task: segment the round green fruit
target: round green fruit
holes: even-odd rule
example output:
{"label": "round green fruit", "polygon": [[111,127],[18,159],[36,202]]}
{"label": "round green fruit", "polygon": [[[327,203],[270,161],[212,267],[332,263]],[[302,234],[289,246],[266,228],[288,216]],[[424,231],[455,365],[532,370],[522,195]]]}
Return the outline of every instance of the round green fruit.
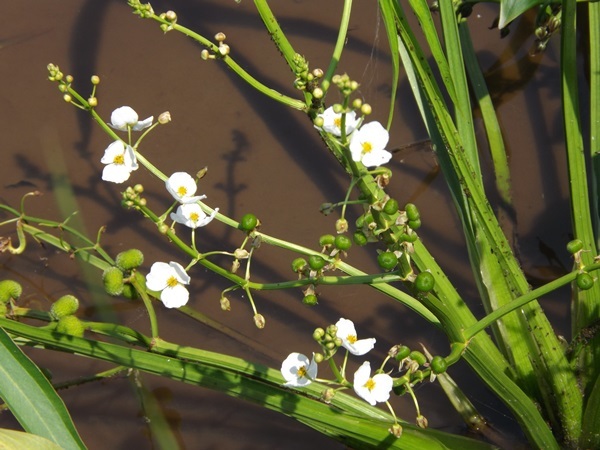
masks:
{"label": "round green fruit", "polygon": [[430,272],[425,271],[418,274],[414,282],[416,289],[422,292],[428,292],[432,290],[435,284],[435,280],[433,276]]}
{"label": "round green fruit", "polygon": [[258,224],[258,220],[256,216],[252,213],[248,213],[244,215],[240,221],[240,228],[244,231],[249,232],[255,229]]}
{"label": "round green fruit", "polygon": [[323,268],[327,263],[325,259],[318,255],[311,255],[308,260],[309,267],[313,270],[319,270]]}
{"label": "round green fruit", "polygon": [[394,269],[398,263],[398,259],[394,253],[389,251],[387,251],[379,254],[377,258],[379,266],[383,269],[388,271]]}
{"label": "round green fruit", "polygon": [[352,244],[352,240],[346,235],[337,235],[335,238],[334,243],[335,247],[340,250],[344,251],[348,250],[351,246]]}
{"label": "round green fruit", "polygon": [[591,288],[594,284],[594,279],[589,273],[585,272],[584,272],[577,274],[576,283],[580,290],[587,290]]}

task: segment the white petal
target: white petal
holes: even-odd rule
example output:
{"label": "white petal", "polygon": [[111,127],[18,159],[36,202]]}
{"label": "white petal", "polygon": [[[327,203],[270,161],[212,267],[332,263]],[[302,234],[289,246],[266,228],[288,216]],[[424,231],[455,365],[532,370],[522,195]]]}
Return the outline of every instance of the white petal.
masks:
{"label": "white petal", "polygon": [[186,284],[190,284],[191,279],[181,264],[174,262],[176,261],[172,261],[168,264],[171,269],[171,274],[175,276],[180,283]]}
{"label": "white petal", "polygon": [[122,183],[129,179],[131,171],[124,165],[120,164],[110,164],[105,166],[102,173],[102,180],[117,183]]}
{"label": "white petal", "polygon": [[344,347],[348,349],[353,355],[359,355],[357,356],[363,355],[367,353],[373,349],[376,342],[375,338],[364,339],[358,340],[354,343],[350,343],[346,346],[344,342]]}
{"label": "white petal", "polygon": [[125,150],[125,144],[120,140],[116,140],[110,144],[105,150],[103,157],[101,159],[102,164],[111,164],[114,162],[114,158],[119,155],[123,154]]}
{"label": "white petal", "polygon": [[127,145],[125,149],[124,154],[125,164],[129,169],[131,171],[137,170],[139,168],[135,154],[134,150],[133,149],[130,145]]}
{"label": "white petal", "polygon": [[361,161],[366,167],[371,167],[378,166],[388,163],[392,157],[391,153],[385,150],[381,149],[382,150],[374,150],[370,152],[363,155]]}
{"label": "white petal", "polygon": [[189,299],[189,292],[183,285],[179,284],[173,287],[168,287],[161,291],[161,300],[167,308],[178,308],[185,305]]}
{"label": "white petal", "polygon": [[137,122],[136,124],[132,126],[132,130],[137,131],[147,128],[151,126],[153,121],[153,116],[151,116],[141,121]]}
{"label": "white petal", "polygon": [[172,269],[167,263],[161,262],[155,262],[151,267],[150,272],[146,276],[146,285],[150,290],[155,291],[161,291],[167,287],[167,282],[172,273]]}
{"label": "white petal", "polygon": [[[312,361],[309,361],[308,357],[302,354],[294,352],[289,355],[283,362],[280,370],[283,377],[286,381],[285,386],[294,387],[303,387],[308,385],[312,382],[310,378],[315,378],[317,374],[317,365],[313,357]],[[298,376],[298,371],[304,367],[308,376]]]}
{"label": "white petal", "polygon": [[138,115],[131,107],[127,106],[123,106],[114,110],[111,115],[111,121],[110,125],[114,128],[119,130],[126,131],[128,125],[132,126],[138,123]]}
{"label": "white petal", "polygon": [[369,403],[374,406],[376,402],[372,395],[370,390],[365,386],[369,379],[371,370],[369,361],[365,361],[354,374],[353,387],[357,395],[359,396]]}
{"label": "white petal", "polygon": [[373,376],[373,380],[375,384],[375,386],[371,392],[373,399],[377,402],[385,402],[389,400],[391,391],[393,387],[393,379],[387,374],[380,373]]}
{"label": "white petal", "polygon": [[363,125],[360,129],[362,141],[368,141],[372,144],[374,149],[384,149],[387,144],[389,140],[389,134],[387,130],[378,122],[370,122],[370,123]]}

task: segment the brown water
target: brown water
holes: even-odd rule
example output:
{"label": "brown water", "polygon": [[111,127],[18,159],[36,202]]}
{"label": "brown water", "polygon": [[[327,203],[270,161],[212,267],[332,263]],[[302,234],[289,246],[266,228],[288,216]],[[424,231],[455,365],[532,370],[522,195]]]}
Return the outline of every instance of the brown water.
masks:
{"label": "brown water", "polygon": [[[319,214],[320,203],[343,199],[347,180],[304,116],[253,93],[218,63],[201,61],[197,44],[174,32],[164,36],[155,24],[132,15],[124,2],[98,0],[50,2],[25,0],[5,2],[0,39],[0,96],[1,200],[16,207],[22,194],[38,188],[45,196],[27,200],[28,214],[62,220],[55,195],[68,179],[77,197],[79,216],[92,237],[101,225],[108,225],[102,241],[111,254],[134,246],[144,249],[147,267],[156,260],[181,259],[138,214],[120,209],[119,186],[102,182],[100,156],[110,140],[82,112],[64,103],[55,85],[46,80],[46,64],[53,62],[75,77],[75,84],[85,94],[91,74],[101,76],[98,112],[107,118],[116,106],[131,105],[144,117],[170,110],[174,122],[151,133],[141,151],[166,173],[210,167],[199,189],[208,195],[208,203],[235,218],[251,210],[263,221],[263,232],[315,248],[319,235],[332,232],[334,219]],[[494,17],[494,8],[478,7],[471,18],[484,71],[502,93],[495,99],[507,137],[517,194],[511,224],[516,232],[524,267],[533,280],[552,278],[569,263],[564,246],[570,231],[560,127],[557,109],[556,54],[552,48],[538,61],[527,56],[532,40],[520,32],[529,26],[525,21],[501,42],[497,30],[487,30]],[[301,305],[301,291],[257,294],[257,305],[268,321],[265,330],[255,329],[251,309],[243,296],[231,296],[233,310],[226,314],[219,309],[219,294],[228,284],[201,269],[192,270],[192,306],[246,337],[248,346],[158,306],[160,328],[163,339],[244,357],[277,367],[290,351],[313,352],[312,330],[346,317],[378,339],[376,360],[395,342],[414,346],[424,342],[433,352],[446,353],[445,338],[413,314],[366,288],[320,289],[320,306],[310,309]],[[294,421],[225,395],[143,374],[144,386],[154,392],[183,448],[200,448],[344,448]],[[426,145],[396,154],[391,192],[401,202],[417,202],[423,217],[422,238],[479,315],[481,310],[466,261],[466,251],[444,182]],[[156,12],[174,8],[183,24],[209,37],[222,30],[238,62],[262,81],[293,96],[290,73],[264,31],[251,2],[195,1],[153,1]],[[74,387],[61,393],[89,449],[152,448],[145,421],[128,378],[116,378],[104,383]],[[77,265],[63,254],[31,244],[23,257],[0,256],[3,278],[11,276],[25,284],[24,302],[44,308],[65,292],[77,294],[85,306],[81,318],[98,321],[99,315]],[[390,79],[386,37],[373,2],[356,2],[346,51],[339,67],[361,82],[361,94],[374,106],[374,118],[385,123]],[[326,67],[335,39],[342,3],[313,1],[274,2],[273,8],[293,45],[316,67]],[[399,147],[426,137],[405,82],[400,90],[390,147]],[[29,351],[37,363],[52,370],[56,382],[109,369],[107,364],[50,352]],[[431,427],[457,431],[465,429],[437,386],[420,388],[419,400]],[[289,265],[293,255],[263,245],[252,263],[257,280],[285,280],[293,278]],[[502,408],[466,369],[454,374],[467,387],[481,410],[502,428],[515,425]],[[203,250],[236,247],[243,237],[215,223],[199,232],[198,247]],[[148,320],[142,307],[110,299],[120,322],[149,334]],[[139,170],[134,181],[144,183],[151,204],[167,206],[170,201],[161,184]],[[375,270],[373,250],[352,249],[349,261],[366,270]],[[406,399],[395,399],[399,416],[413,421],[414,409]],[[550,317],[566,317],[566,302],[547,305]],[[0,416],[0,426],[17,426],[6,413]]]}

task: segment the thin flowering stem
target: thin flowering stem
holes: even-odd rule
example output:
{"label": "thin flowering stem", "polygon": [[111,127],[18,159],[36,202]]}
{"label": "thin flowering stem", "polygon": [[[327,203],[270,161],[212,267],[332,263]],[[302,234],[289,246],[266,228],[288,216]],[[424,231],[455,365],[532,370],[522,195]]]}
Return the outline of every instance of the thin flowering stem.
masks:
{"label": "thin flowering stem", "polygon": [[352,0],[344,0],[344,6],[336,44],[331,58],[330,63],[321,83],[321,87],[324,93],[327,93],[336,70],[346,43],[350,17],[352,6]]}
{"label": "thin flowering stem", "polygon": [[155,311],[151,300],[146,291],[145,287],[141,285],[136,277],[131,277],[130,282],[136,290],[140,296],[148,313],[151,329],[151,334],[153,339],[159,338],[158,328],[158,324]]}
{"label": "thin flowering stem", "polygon": [[245,81],[252,87],[268,97],[298,110],[304,111],[308,111],[308,107],[304,101],[292,98],[274,90],[263,84],[256,79],[234,61],[234,59],[227,55],[221,55],[217,46],[207,39],[199,34],[185,27],[162,18],[155,14],[151,14],[150,18],[162,24],[170,26],[173,29],[193,39],[211,51],[216,55],[220,54],[219,58],[241,78]]}

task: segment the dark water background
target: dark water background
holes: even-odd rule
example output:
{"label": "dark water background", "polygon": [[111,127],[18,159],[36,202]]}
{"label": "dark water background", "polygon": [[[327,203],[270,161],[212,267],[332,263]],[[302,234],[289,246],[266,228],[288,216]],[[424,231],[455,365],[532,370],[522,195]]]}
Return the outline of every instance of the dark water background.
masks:
{"label": "dark water background", "polygon": [[[0,200],[16,207],[22,195],[36,189],[45,195],[27,200],[27,213],[60,221],[73,210],[61,213],[55,199],[63,187],[71,185],[78,202],[74,207],[91,237],[102,224],[108,226],[102,242],[112,255],[131,247],[143,248],[147,270],[153,261],[184,260],[137,213],[120,209],[120,186],[102,182],[100,157],[111,140],[82,112],[64,103],[54,84],[47,81],[46,64],[53,62],[75,77],[75,86],[84,94],[91,90],[90,75],[100,75],[98,112],[107,119],[114,108],[129,104],[143,117],[170,110],[174,122],[155,131],[143,142],[142,153],[166,173],[210,168],[199,189],[208,195],[208,204],[235,218],[251,210],[263,221],[263,232],[316,249],[319,235],[333,232],[335,216],[323,217],[318,210],[321,203],[343,199],[348,181],[342,170],[326,150],[306,117],[255,93],[219,63],[200,60],[200,47],[175,31],[164,36],[155,23],[134,17],[124,1],[82,0],[46,1],[4,1],[0,41]],[[557,53],[552,44],[544,56],[530,57],[532,26],[530,18],[522,19],[502,41],[497,30],[488,30],[497,13],[495,6],[477,6],[470,20],[483,70],[496,94],[494,99],[507,140],[515,188],[515,204],[506,222],[511,235],[518,236],[518,253],[532,284],[551,279],[571,265],[564,247],[570,232],[557,73]],[[277,367],[291,350],[308,354],[316,349],[311,338],[312,330],[346,316],[356,323],[360,337],[376,336],[378,346],[369,359],[375,364],[392,344],[425,345],[434,353],[446,354],[448,345],[442,334],[403,307],[365,287],[320,288],[319,307],[303,307],[300,290],[260,293],[255,299],[268,324],[264,330],[255,329],[249,304],[242,295],[231,295],[232,311],[224,314],[219,307],[219,295],[228,284],[200,268],[193,268],[190,305],[244,336],[242,343],[157,305],[162,339],[234,355]],[[211,391],[142,374],[144,385],[154,392],[183,448],[335,448],[344,447],[285,417]],[[396,154],[391,165],[395,174],[389,191],[403,204],[410,201],[419,205],[424,223],[420,236],[478,315],[483,314],[467,263],[466,250],[448,192],[427,145],[416,145]],[[209,37],[224,31],[235,59],[261,81],[292,96],[299,95],[292,88],[293,77],[266,34],[251,1],[153,1],[155,11],[176,10],[180,23]],[[129,379],[118,378],[60,391],[89,449],[153,448],[144,418]],[[75,293],[84,305],[80,315],[85,320],[101,320],[76,263],[63,254],[31,243],[23,256],[0,255],[1,278],[15,278],[24,285],[23,304],[48,310],[52,301],[66,293]],[[360,94],[374,107],[373,120],[386,121],[391,70],[384,29],[377,17],[376,2],[356,1],[347,44],[339,69],[361,82]],[[315,67],[326,67],[335,42],[342,1],[274,1],[272,6],[292,44]],[[402,147],[427,137],[406,83],[401,83],[389,148]],[[468,390],[476,406],[507,434],[516,434],[514,421],[463,364],[450,373]],[[51,352],[29,350],[30,357],[53,373],[56,383],[105,370],[109,364]],[[467,432],[436,384],[418,389],[422,411],[431,427],[457,432]],[[253,260],[253,279],[267,281],[290,280],[292,254],[263,245]],[[200,250],[234,249],[244,237],[215,222],[198,232],[197,243]],[[108,298],[119,322],[149,334],[148,319],[141,305]],[[161,183],[139,169],[131,180],[145,184],[148,200],[159,212],[171,202]],[[548,300],[544,304],[560,335],[566,333],[567,295],[560,301]],[[351,250],[348,261],[365,270],[376,270],[374,247]],[[393,399],[400,417],[413,421],[415,409],[407,399]],[[0,415],[0,427],[19,427],[6,412]]]}

